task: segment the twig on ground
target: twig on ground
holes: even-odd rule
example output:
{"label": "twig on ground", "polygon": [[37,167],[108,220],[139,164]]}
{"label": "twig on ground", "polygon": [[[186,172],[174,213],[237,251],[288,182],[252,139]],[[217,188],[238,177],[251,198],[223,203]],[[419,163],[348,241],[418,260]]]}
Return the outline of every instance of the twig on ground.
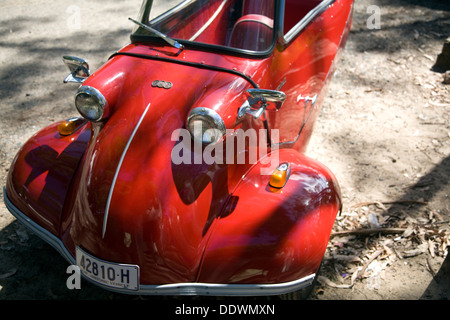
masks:
{"label": "twig on ground", "polygon": [[353,284],[349,285],[340,285],[336,284],[326,277],[325,276],[319,275],[317,279],[323,286],[324,284],[334,288],[347,289],[348,289],[352,288]]}
{"label": "twig on ground", "polygon": [[362,278],[367,268],[377,257],[383,253],[384,249],[380,249],[376,251],[370,256],[368,261],[364,264],[363,268],[356,272],[358,272],[358,273],[355,279],[356,280]]}
{"label": "twig on ground", "polygon": [[406,228],[371,228],[369,229],[362,229],[348,230],[333,232],[331,233],[331,237],[342,235],[363,235],[380,234],[378,233],[387,234],[392,234],[401,233],[405,232]]}
{"label": "twig on ground", "polygon": [[424,201],[410,200],[398,200],[396,201],[380,201],[362,202],[358,203],[352,206],[352,208],[370,205],[391,204],[413,204],[426,205],[429,203]]}

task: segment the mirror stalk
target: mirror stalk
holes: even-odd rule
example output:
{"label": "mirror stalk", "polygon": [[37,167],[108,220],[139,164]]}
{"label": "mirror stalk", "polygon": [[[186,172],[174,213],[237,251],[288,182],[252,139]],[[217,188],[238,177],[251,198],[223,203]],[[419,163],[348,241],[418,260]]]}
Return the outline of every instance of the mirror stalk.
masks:
{"label": "mirror stalk", "polygon": [[274,90],[258,89],[248,89],[247,92],[249,94],[249,98],[243,103],[238,112],[238,118],[242,118],[244,115],[248,114],[252,116],[257,119],[263,114],[266,109],[269,110],[276,111],[280,109],[286,98],[286,96],[284,92]]}

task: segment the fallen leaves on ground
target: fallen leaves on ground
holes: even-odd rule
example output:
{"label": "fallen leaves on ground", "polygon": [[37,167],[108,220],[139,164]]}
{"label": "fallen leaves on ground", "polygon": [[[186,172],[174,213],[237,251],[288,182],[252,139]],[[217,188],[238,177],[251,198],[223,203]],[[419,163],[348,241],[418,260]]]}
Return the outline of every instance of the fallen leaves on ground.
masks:
{"label": "fallen leaves on ground", "polygon": [[450,242],[450,221],[443,220],[439,212],[427,208],[427,203],[422,201],[404,200],[406,201],[382,202],[378,201],[359,203],[340,213],[336,219],[324,263],[328,271],[318,276],[318,282],[323,286],[329,286],[334,288],[349,289],[353,287],[357,281],[365,281],[367,286],[372,289],[379,289],[383,272],[392,265],[398,259],[402,260],[421,255],[426,255],[426,268],[433,276],[437,273],[432,267],[431,260],[437,257],[443,257],[447,255]]}

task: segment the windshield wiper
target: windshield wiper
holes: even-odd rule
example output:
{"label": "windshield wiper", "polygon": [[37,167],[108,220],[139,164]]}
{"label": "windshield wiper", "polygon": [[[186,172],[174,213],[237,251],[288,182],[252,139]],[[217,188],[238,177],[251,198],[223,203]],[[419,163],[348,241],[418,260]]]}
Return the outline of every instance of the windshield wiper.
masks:
{"label": "windshield wiper", "polygon": [[172,39],[167,36],[166,35],[151,27],[142,23],[131,18],[127,18],[131,21],[135,23],[149,31],[155,34],[161,38],[165,41],[170,45],[173,46],[173,47],[181,50],[184,49],[184,46],[175,40]]}

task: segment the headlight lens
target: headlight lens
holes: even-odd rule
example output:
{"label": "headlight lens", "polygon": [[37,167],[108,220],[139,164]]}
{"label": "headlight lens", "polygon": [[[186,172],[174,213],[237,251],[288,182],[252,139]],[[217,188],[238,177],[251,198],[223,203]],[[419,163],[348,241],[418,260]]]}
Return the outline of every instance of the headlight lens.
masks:
{"label": "headlight lens", "polygon": [[107,103],[107,102],[103,95],[96,89],[92,87],[86,86],[81,86],[78,90],[75,96],[75,103],[76,107],[82,116],[88,120],[95,122],[101,120],[103,115],[104,109]]}
{"label": "headlight lens", "polygon": [[224,136],[226,132],[226,128],[223,120],[218,113],[213,110],[208,108],[199,107],[191,110],[187,122],[187,128],[189,131],[195,142],[201,143],[205,145],[216,143]]}

